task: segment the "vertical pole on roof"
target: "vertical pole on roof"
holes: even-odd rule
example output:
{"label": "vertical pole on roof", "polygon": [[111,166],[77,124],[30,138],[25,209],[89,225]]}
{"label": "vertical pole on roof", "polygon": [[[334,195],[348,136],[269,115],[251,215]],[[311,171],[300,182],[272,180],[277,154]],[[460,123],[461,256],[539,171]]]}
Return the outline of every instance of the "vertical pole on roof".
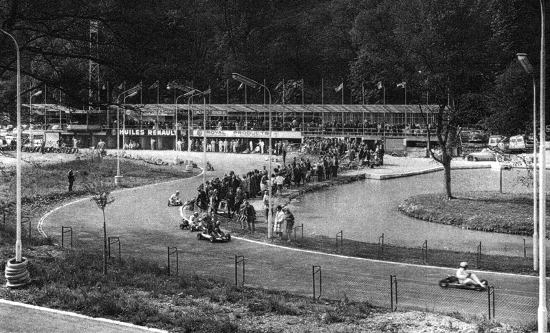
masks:
{"label": "vertical pole on roof", "polygon": [[229,79],[226,79],[226,104],[229,104]]}

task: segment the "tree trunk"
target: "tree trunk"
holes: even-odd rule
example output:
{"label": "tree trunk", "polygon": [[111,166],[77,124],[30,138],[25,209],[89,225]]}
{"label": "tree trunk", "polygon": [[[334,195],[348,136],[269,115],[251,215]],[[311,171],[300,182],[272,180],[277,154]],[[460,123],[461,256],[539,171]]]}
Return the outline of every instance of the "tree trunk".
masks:
{"label": "tree trunk", "polygon": [[445,152],[443,152],[442,157],[442,164],[444,168],[444,174],[445,192],[448,200],[449,199],[453,199],[454,197],[452,196],[451,187],[451,157]]}
{"label": "tree trunk", "polygon": [[104,240],[103,259],[103,275],[106,275],[107,273],[107,239],[106,226],[106,222],[104,210],[102,210],[103,216],[103,226]]}

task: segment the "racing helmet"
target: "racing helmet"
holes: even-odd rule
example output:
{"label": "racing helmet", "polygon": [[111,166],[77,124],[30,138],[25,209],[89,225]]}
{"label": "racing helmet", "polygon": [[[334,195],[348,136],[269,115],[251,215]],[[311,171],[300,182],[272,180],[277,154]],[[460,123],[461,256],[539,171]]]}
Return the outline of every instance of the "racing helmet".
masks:
{"label": "racing helmet", "polygon": [[200,214],[198,212],[194,212],[194,216],[198,216]]}
{"label": "racing helmet", "polygon": [[175,193],[177,195],[179,195],[180,193],[177,189]]}
{"label": "racing helmet", "polygon": [[468,262],[461,262],[459,266],[462,268],[466,268],[468,266]]}

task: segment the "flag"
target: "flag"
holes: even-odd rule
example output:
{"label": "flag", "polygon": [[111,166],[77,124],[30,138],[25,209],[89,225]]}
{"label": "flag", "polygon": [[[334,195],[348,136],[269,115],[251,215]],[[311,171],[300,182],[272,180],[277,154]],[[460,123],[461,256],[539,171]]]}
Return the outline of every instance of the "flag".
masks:
{"label": "flag", "polygon": [[157,80],[147,89],[155,89],[159,87],[159,80]]}
{"label": "flag", "polygon": [[335,92],[338,92],[342,90],[343,88],[343,82],[338,86],[334,88]]}
{"label": "flag", "polygon": [[241,83],[237,89],[237,90],[241,90],[244,86],[244,83]]}
{"label": "flag", "polygon": [[380,89],[384,88],[383,87],[382,81],[379,81],[377,84],[377,88]]}
{"label": "flag", "polygon": [[211,88],[209,88],[201,93],[203,94],[201,95],[210,95],[211,93]]}
{"label": "flag", "polygon": [[406,86],[406,82],[404,81],[402,82],[397,84],[397,87],[400,88],[405,88]]}

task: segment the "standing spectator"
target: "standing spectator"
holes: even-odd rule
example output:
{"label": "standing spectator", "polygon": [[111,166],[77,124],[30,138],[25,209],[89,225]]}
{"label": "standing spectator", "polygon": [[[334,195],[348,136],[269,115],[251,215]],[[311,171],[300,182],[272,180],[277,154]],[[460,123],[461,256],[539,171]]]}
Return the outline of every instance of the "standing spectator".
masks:
{"label": "standing spectator", "polygon": [[260,149],[260,153],[263,154],[264,154],[264,148],[265,144],[263,140],[264,139],[260,139],[259,143]]}
{"label": "standing spectator", "polygon": [[73,186],[74,180],[75,182],[75,177],[74,173],[72,169],[71,168],[68,172],[68,183],[69,183],[68,187],[68,191],[71,192],[72,192]]}
{"label": "standing spectator", "polygon": [[151,145],[151,150],[155,150],[155,147],[156,141],[154,137],[152,137],[150,141]]}
{"label": "standing spectator", "polygon": [[282,226],[284,222],[285,218],[285,214],[282,210],[282,206],[278,205],[276,208],[276,213],[275,217],[274,230],[275,235],[279,236],[279,238],[282,238]]}
{"label": "standing spectator", "polygon": [[244,221],[245,223],[245,220],[249,231],[254,232],[255,232],[255,224],[256,214],[255,210],[253,206],[249,204],[248,200],[245,200],[241,212],[241,229],[245,229]]}
{"label": "standing spectator", "polygon": [[286,157],[287,153],[286,149],[286,145],[281,143],[281,149],[282,155],[283,165],[286,165]]}
{"label": "standing spectator", "polygon": [[283,210],[285,218],[287,242],[290,242],[291,235],[293,231],[295,220],[294,216],[286,206]]}
{"label": "standing spectator", "polygon": [[269,197],[268,192],[266,189],[264,192],[263,200],[262,200],[264,205],[265,213],[265,218],[266,222],[268,221],[269,211]]}
{"label": "standing spectator", "polygon": [[244,194],[240,186],[238,187],[237,188],[235,194],[235,205],[236,209],[240,209],[242,204],[244,200]]}
{"label": "standing spectator", "polygon": [[229,187],[228,190],[228,192],[226,196],[227,208],[228,218],[232,218],[233,214],[235,211],[235,194],[233,188]]}

